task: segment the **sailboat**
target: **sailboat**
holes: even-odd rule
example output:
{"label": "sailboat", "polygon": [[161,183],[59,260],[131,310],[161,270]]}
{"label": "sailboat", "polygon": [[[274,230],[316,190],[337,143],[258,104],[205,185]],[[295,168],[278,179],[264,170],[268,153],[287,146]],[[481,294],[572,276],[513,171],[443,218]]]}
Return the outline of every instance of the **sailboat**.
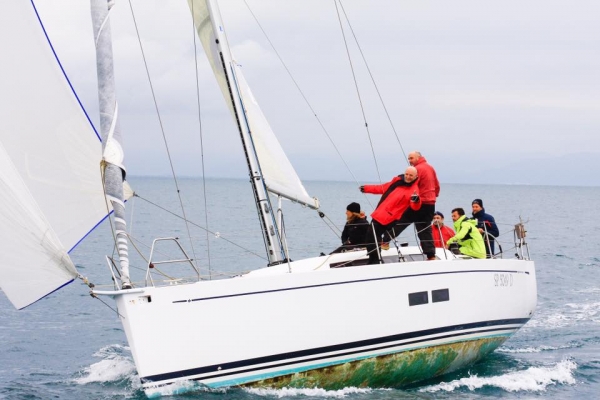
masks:
{"label": "sailboat", "polygon": [[[0,34],[5,45],[1,79],[3,87],[0,105],[0,241],[5,249],[0,260],[0,288],[18,310],[27,307],[81,277],[68,253],[111,213],[119,259],[107,258],[115,287],[105,289],[91,288],[93,296],[113,298],[144,389],[149,396],[164,386],[192,380],[212,388],[240,385],[246,386],[339,388],[349,386],[396,387],[451,372],[480,360],[507,340],[533,316],[537,300],[536,271],[529,255],[524,224],[515,224],[516,258],[469,259],[438,248],[435,261],[425,261],[419,246],[395,247],[380,251],[384,264],[364,266],[368,257],[364,249],[291,261],[281,220],[281,198],[318,211],[319,201],[309,195],[270,127],[229,48],[216,0],[188,0],[194,24],[242,141],[269,265],[228,279],[203,280],[182,246],[180,259],[163,261],[189,262],[193,276],[159,281],[151,273],[158,263],[149,258],[143,280],[132,279],[129,272],[128,240],[124,209],[128,193],[113,85],[114,78],[110,40],[109,1],[91,0],[100,93],[100,135],[96,132],[58,61],[32,1],[11,2],[0,18]],[[330,309],[331,298],[345,307]]]}

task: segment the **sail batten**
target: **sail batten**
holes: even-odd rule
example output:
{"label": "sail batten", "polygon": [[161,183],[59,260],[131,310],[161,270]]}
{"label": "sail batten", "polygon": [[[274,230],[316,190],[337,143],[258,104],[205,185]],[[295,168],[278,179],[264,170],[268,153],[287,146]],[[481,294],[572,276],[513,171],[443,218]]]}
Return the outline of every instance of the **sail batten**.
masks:
{"label": "sail batten", "polygon": [[0,242],[4,250],[0,262],[0,287],[16,308],[21,309],[72,281],[78,274],[67,252],[80,242],[107,214],[100,177],[101,143],[67,80],[30,1],[10,2],[9,9],[0,14],[0,34],[4,39],[3,56],[4,62],[0,64],[0,87],[11,96],[0,96]]}

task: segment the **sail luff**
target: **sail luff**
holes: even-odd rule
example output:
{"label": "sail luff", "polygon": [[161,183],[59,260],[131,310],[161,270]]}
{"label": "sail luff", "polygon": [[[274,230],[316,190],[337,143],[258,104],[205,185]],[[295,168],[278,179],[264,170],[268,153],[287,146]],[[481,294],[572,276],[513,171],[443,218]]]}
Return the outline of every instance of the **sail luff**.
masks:
{"label": "sail luff", "polygon": [[243,114],[243,108],[233,70],[233,61],[217,3],[211,0],[188,0],[189,5],[199,37],[223,95],[237,125],[244,150],[255,202],[265,245],[270,264],[277,264],[286,258],[267,189],[256,152],[253,145],[248,125]]}
{"label": "sail luff", "polygon": [[100,118],[100,127],[103,144],[103,162],[104,172],[103,181],[106,198],[111,203],[114,213],[115,239],[119,256],[119,261],[121,269],[121,279],[123,287],[130,286],[128,249],[125,214],[123,187],[125,172],[123,164],[124,155],[121,143],[121,136],[118,119],[118,108],[115,91],[111,35],[109,15],[113,0],[90,0],[93,28],[96,47],[96,53]]}
{"label": "sail luff", "polygon": [[21,309],[70,283],[78,274],[68,254],[87,234],[105,218],[107,212],[101,184],[98,162],[101,152],[101,144],[59,61],[32,1],[7,2],[0,16],[0,37],[4,38],[2,52],[4,62],[0,64],[0,190],[0,241],[5,251],[0,259],[0,287],[15,307]]}

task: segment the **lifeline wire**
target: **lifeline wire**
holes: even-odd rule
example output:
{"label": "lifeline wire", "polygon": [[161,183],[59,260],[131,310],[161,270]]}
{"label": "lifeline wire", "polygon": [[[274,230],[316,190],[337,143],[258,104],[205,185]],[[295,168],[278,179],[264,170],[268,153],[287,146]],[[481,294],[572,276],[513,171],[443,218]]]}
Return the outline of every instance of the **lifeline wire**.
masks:
{"label": "lifeline wire", "polygon": [[[149,200],[140,196],[137,193],[133,195],[143,200],[156,207],[176,217],[182,219],[186,218],[177,214]],[[220,235],[219,238],[243,250],[248,253],[252,254],[264,260],[268,260],[264,257],[252,251],[247,249]],[[213,232],[208,229],[197,224],[191,221],[187,221],[185,222],[204,230],[216,236],[216,232]]]}
{"label": "lifeline wire", "polygon": [[[201,156],[202,175],[205,218],[205,225],[208,229],[208,210],[206,188],[205,170],[204,155],[202,127],[200,95],[198,69],[198,62],[197,49],[194,7],[194,1],[191,2],[192,12],[192,27],[194,50],[195,71],[196,85],[196,92],[198,112],[199,133]],[[206,235],[207,251],[208,267],[209,279],[212,279],[209,234],[207,230]]]}
{"label": "lifeline wire", "polygon": [[176,188],[177,194],[186,226],[190,243],[194,257],[194,263],[196,259],[195,251],[186,215],[185,210],[181,196],[178,181],[175,172],[166,137],[155,94],[149,71],[138,28],[131,0],[128,0],[134,25],[147,76],[158,120],[171,170]]}

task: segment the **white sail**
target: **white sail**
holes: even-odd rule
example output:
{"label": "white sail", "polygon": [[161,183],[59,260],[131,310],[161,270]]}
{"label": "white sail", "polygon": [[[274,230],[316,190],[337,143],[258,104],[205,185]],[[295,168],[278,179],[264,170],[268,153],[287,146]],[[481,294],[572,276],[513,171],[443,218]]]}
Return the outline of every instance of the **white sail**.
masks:
{"label": "white sail", "polygon": [[[310,197],[272,130],[266,118],[262,112],[242,74],[240,67],[233,61],[227,68],[233,73],[229,76],[235,75],[238,93],[244,108],[244,115],[246,119],[239,122],[248,124],[248,128],[267,189],[273,193],[313,208],[319,208],[318,200]],[[213,27],[213,22],[220,33],[224,33],[219,38],[221,47],[225,53],[229,51],[229,55],[223,58],[233,60],[224,32],[223,26],[218,10],[214,10],[212,20],[205,0],[188,0],[193,16],[199,37],[226,102],[235,120],[236,119],[231,99],[230,90],[237,90],[228,85],[218,48],[216,44],[217,40]]]}
{"label": "white sail", "polygon": [[273,193],[316,209],[319,207],[318,200],[310,197],[292,165],[287,157],[250,89],[239,66],[235,65],[234,70],[245,114],[255,149],[268,190]]}
{"label": "white sail", "polygon": [[27,0],[6,3],[0,18],[0,35],[3,39],[3,61],[0,65],[0,89],[11,96],[0,96],[0,242],[3,250],[0,259],[0,286],[16,308],[23,308],[71,281],[78,274],[67,253],[101,221],[107,213],[101,182],[99,161],[101,156],[101,144],[68,82],[49,44],[32,4]]}

